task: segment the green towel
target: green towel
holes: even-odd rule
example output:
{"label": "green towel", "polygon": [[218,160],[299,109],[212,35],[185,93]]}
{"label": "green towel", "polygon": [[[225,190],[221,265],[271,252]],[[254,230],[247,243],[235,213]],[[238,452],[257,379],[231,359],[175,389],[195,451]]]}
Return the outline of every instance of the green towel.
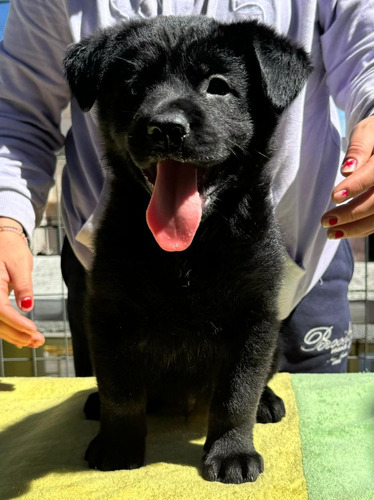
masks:
{"label": "green towel", "polygon": [[374,500],[374,373],[356,373],[354,374],[328,374],[292,375],[292,384],[296,395],[300,424],[300,432],[302,440],[304,472],[307,479],[309,498],[313,500]]}
{"label": "green towel", "polygon": [[196,413],[187,422],[181,417],[148,417],[146,465],[139,470],[103,472],[88,469],[84,457],[85,449],[98,430],[98,423],[85,420],[82,410],[87,395],[95,389],[95,380],[91,378],[2,378],[0,385],[0,500],[15,498],[59,500],[67,499],[190,500],[208,499],[300,500],[357,500],[374,499],[374,374],[334,375],[298,375],[278,374],[270,385],[286,402],[287,416],[278,424],[256,424],[254,436],[256,447],[264,457],[265,471],[256,482],[239,485],[228,485],[206,482],[200,476],[200,462],[206,429],[204,414]]}

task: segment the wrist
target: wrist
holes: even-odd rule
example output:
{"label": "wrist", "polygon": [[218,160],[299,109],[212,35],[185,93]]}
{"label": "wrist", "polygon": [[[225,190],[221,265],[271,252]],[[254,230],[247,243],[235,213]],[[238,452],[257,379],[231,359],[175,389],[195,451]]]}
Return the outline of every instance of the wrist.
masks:
{"label": "wrist", "polygon": [[13,219],[5,217],[0,217],[0,233],[3,232],[12,232],[15,234],[19,235],[24,241],[27,246],[29,246],[29,242],[27,236],[24,231],[23,227],[20,223]]}
{"label": "wrist", "polygon": [[24,232],[23,226],[17,221],[16,220],[11,218],[5,217],[0,216],[0,226],[12,226],[23,231]]}

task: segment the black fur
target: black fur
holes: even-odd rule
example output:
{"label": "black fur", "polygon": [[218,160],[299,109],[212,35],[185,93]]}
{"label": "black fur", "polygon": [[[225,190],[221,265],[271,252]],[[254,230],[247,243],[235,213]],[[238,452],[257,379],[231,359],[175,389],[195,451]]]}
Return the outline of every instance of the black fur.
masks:
{"label": "black fur", "polygon": [[[262,459],[253,446],[252,434],[257,412],[259,422],[280,421],[285,411],[282,401],[266,385],[275,371],[279,324],[277,318],[277,296],[282,277],[282,244],[269,195],[271,175],[267,168],[272,135],[280,114],[298,94],[309,74],[309,61],[304,51],[271,29],[252,21],[226,25],[204,17],[160,17],[150,20],[137,20],[105,30],[69,48],[65,62],[66,74],[74,95],[84,111],[96,103],[107,162],[112,180],[110,199],[95,239],[95,258],[88,280],[90,339],[101,402],[101,429],[89,447],[86,456],[91,467],[107,470],[139,468],[144,462],[147,400],[186,400],[193,394],[208,396],[210,406],[208,430],[204,450],[202,475],[208,480],[235,483],[254,481],[263,470]],[[194,164],[198,167],[199,191],[205,202],[200,225],[190,246],[182,252],[168,252],[160,248],[147,225],[145,215],[150,198],[150,189],[144,177],[154,181],[157,162],[167,159]]]}

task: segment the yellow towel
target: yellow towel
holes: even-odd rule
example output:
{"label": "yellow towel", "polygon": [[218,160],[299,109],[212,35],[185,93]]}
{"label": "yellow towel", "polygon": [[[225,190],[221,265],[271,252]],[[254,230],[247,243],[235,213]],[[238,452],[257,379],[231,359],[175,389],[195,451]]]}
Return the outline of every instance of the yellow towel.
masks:
{"label": "yellow towel", "polygon": [[84,459],[85,449],[98,430],[98,423],[85,420],[82,410],[87,395],[95,389],[95,380],[91,378],[52,379],[48,378],[5,378],[0,385],[0,473],[0,499],[20,498],[58,500],[70,499],[187,500],[213,499],[297,500],[307,499],[305,478],[303,474],[298,412],[289,374],[278,374],[270,385],[285,401],[287,416],[278,424],[256,424],[254,436],[256,448],[263,456],[266,469],[256,482],[239,485],[228,485],[205,482],[200,475],[200,464],[205,431],[205,419],[202,414],[193,415],[186,423],[183,417],[170,417],[150,416],[148,422],[146,465],[139,470],[107,472],[89,470]]}

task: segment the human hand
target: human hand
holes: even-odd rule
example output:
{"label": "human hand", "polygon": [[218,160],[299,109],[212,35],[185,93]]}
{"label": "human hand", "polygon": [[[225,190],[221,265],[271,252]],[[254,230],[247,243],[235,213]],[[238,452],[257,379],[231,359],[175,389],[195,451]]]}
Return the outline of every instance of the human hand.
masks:
{"label": "human hand", "polygon": [[[36,325],[29,319],[25,317],[12,306],[9,297],[9,293],[14,290],[15,298],[19,308],[25,312],[31,311],[33,307],[32,272],[33,261],[31,252],[22,237],[17,233],[10,231],[0,231],[0,337],[9,342],[14,344],[20,348],[25,346],[32,347],[39,347],[44,344],[45,340],[43,335],[37,331]],[[0,218],[0,226],[10,226],[20,228],[22,227],[12,219]]]}
{"label": "human hand", "polygon": [[328,228],[327,234],[328,238],[334,239],[364,237],[374,232],[374,115],[358,123],[352,132],[344,161],[340,172],[347,177],[333,189],[332,196],[333,201],[338,204],[348,201],[348,203],[336,207],[323,214],[321,221],[323,227]]}

